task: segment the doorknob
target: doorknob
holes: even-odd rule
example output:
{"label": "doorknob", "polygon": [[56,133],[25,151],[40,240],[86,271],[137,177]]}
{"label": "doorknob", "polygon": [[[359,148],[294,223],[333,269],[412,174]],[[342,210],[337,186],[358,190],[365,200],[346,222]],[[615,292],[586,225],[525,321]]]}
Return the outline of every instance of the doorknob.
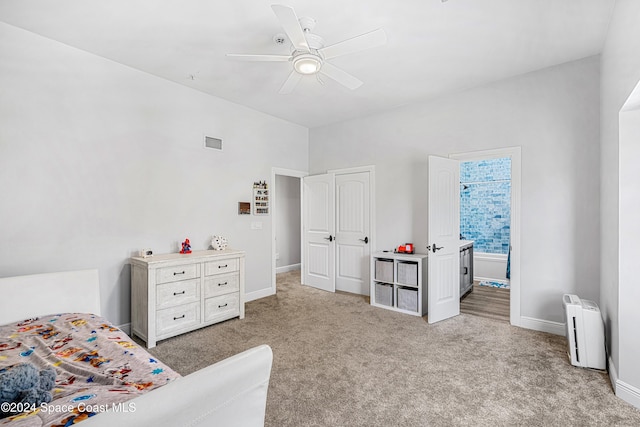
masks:
{"label": "doorknob", "polygon": [[329,237],[325,237],[324,239],[329,241],[332,242],[333,240],[333,236],[330,235]]}
{"label": "doorknob", "polygon": [[360,239],[358,240],[365,242],[363,243],[368,244],[369,239],[368,238],[368,237],[363,238],[365,239]]}
{"label": "doorknob", "polygon": [[442,249],[444,247],[436,247],[436,246],[435,242],[432,246],[432,248],[431,248],[434,253],[438,250]]}

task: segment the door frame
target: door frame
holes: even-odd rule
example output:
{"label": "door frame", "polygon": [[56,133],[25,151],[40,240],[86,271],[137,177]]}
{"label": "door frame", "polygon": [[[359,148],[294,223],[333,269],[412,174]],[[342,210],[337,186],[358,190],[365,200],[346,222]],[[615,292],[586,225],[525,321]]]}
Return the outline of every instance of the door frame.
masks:
{"label": "door frame", "polygon": [[510,285],[510,323],[514,326],[522,326],[521,309],[521,191],[521,171],[522,167],[521,160],[521,147],[506,147],[497,149],[476,151],[472,152],[450,154],[449,158],[455,159],[461,161],[473,161],[508,157],[511,158],[511,221],[510,228],[511,238]]}
{"label": "door frame", "polygon": [[269,295],[273,295],[276,294],[276,221],[275,219],[277,214],[276,205],[277,192],[275,183],[276,181],[276,175],[300,178],[300,199],[301,239],[300,244],[301,248],[301,271],[304,271],[304,265],[303,238],[302,234],[304,229],[303,200],[303,182],[302,178],[309,175],[309,172],[280,168],[272,167],[271,172],[271,206],[270,206],[272,214],[271,241],[271,258],[272,262],[271,275],[271,286]]}

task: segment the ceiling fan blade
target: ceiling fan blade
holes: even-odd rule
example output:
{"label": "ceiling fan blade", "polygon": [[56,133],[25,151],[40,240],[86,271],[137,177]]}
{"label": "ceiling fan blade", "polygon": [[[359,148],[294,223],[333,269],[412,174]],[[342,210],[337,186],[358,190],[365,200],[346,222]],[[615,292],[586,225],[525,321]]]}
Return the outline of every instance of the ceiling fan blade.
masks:
{"label": "ceiling fan blade", "polygon": [[289,61],[291,57],[283,55],[274,55],[252,54],[226,54],[227,57],[237,60],[242,61],[260,61],[264,62],[266,61],[270,62]]}
{"label": "ceiling fan blade", "polygon": [[323,48],[318,50],[323,54],[325,59],[329,59],[370,48],[385,44],[387,40],[386,35],[383,29],[378,29],[343,41]]}
{"label": "ceiling fan blade", "polygon": [[279,92],[281,94],[287,94],[291,93],[296,86],[298,84],[302,77],[302,75],[294,71],[292,71],[287,79],[280,89]]}
{"label": "ceiling fan blade", "polygon": [[310,51],[305,35],[293,8],[282,5],[271,5],[272,9],[278,18],[285,32],[296,49],[308,52]]}
{"label": "ceiling fan blade", "polygon": [[328,62],[324,62],[320,71],[323,74],[339,83],[348,88],[352,90],[356,89],[361,86],[363,82],[339,68],[334,66]]}

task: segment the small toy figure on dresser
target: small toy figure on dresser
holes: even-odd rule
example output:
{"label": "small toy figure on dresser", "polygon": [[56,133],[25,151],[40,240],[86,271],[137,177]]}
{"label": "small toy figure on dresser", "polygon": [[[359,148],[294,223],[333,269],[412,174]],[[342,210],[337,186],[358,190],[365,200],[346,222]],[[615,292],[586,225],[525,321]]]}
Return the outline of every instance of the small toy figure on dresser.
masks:
{"label": "small toy figure on dresser", "polygon": [[182,248],[180,252],[182,254],[188,254],[192,252],[191,249],[190,242],[188,238],[186,238],[184,242],[182,244]]}

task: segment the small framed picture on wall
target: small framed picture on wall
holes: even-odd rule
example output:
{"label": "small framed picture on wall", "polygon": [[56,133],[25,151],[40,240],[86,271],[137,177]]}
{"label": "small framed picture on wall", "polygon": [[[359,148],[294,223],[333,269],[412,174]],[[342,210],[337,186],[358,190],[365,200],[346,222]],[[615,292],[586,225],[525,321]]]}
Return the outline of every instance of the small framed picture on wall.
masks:
{"label": "small framed picture on wall", "polygon": [[251,203],[249,202],[238,202],[238,214],[241,215],[250,215],[251,213]]}

